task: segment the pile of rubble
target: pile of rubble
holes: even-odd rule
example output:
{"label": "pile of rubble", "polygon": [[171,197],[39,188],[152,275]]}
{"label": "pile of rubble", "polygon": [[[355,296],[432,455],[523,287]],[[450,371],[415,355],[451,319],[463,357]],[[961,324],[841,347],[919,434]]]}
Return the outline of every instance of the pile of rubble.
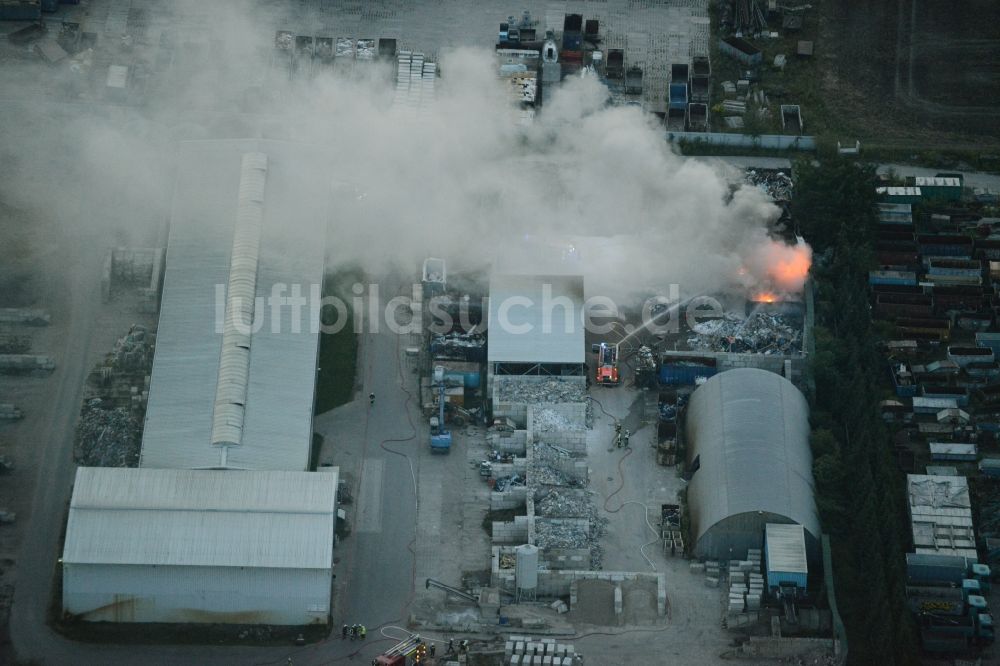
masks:
{"label": "pile of rubble", "polygon": [[566,465],[571,463],[575,457],[567,450],[561,447],[536,441],[533,445],[533,455],[526,474],[531,480],[533,485],[581,487],[585,485],[579,478],[564,471]]}
{"label": "pile of rubble", "polygon": [[793,182],[790,176],[781,171],[761,169],[746,169],[746,180],[767,194],[775,201],[791,201],[793,194]]}
{"label": "pile of rubble", "polygon": [[787,317],[775,312],[765,312],[757,310],[744,320],[731,313],[727,313],[723,318],[702,321],[692,327],[693,336],[688,338],[687,343],[691,349],[721,352],[749,352],[766,354],[791,353],[799,351],[801,347],[800,331]]}
{"label": "pile of rubble", "polygon": [[591,555],[590,570],[601,570],[603,562],[603,550],[598,543],[601,529],[592,523],[588,525],[577,525],[540,519],[535,521],[535,534],[534,545],[543,550],[554,549],[573,549],[577,550],[588,549]]}
{"label": "pile of rubble", "polygon": [[83,466],[114,467],[134,467],[138,465],[141,442],[141,421],[124,408],[106,409],[101,400],[95,398],[86,402],[82,408],[79,422],[77,426],[74,456],[77,463]]}
{"label": "pile of rubble", "polygon": [[109,363],[117,372],[133,374],[147,374],[151,371],[154,348],[151,342],[155,336],[150,335],[144,326],[136,324],[131,327],[128,334],[118,340],[113,351],[109,357]]}
{"label": "pile of rubble", "polygon": [[535,513],[539,516],[558,518],[584,518],[589,519],[593,536],[599,537],[604,535],[608,522],[607,518],[600,517],[589,492],[581,490],[563,490],[554,488],[546,491],[541,491],[535,501]]}
{"label": "pile of rubble", "polygon": [[563,415],[553,409],[543,408],[533,410],[533,415],[532,426],[535,431],[554,431],[579,430],[581,426],[572,422]]}
{"label": "pile of rubble", "polygon": [[579,403],[586,401],[586,387],[583,381],[565,381],[558,379],[551,379],[539,381],[524,381],[513,378],[495,382],[497,398],[500,402],[509,403],[537,404],[548,403]]}

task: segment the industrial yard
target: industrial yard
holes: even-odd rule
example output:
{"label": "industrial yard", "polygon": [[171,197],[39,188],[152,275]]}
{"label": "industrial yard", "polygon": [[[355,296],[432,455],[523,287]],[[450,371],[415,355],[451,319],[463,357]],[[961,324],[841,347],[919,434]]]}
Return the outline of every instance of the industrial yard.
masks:
{"label": "industrial yard", "polygon": [[[532,3],[263,2],[0,0],[0,336],[0,662],[16,664],[372,664],[376,666],[579,666],[583,664],[987,664],[996,659],[992,610],[1000,552],[996,281],[1000,281],[1000,175],[960,169],[870,163],[863,114],[846,123],[823,95],[855,54],[835,53],[837,2],[793,7],[763,0]],[[911,0],[893,33],[894,97],[909,123],[958,121],[936,140],[958,144],[988,127],[994,111],[979,101],[995,82],[977,59],[997,48],[967,15],[943,22],[937,1]],[[889,86],[870,62],[851,85]],[[955,55],[956,79],[931,54]],[[870,20],[884,25],[897,14],[877,8]]]}

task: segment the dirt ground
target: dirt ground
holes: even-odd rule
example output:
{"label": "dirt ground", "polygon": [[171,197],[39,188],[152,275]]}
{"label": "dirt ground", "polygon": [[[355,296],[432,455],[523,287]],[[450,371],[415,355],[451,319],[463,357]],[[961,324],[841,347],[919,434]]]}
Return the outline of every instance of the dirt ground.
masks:
{"label": "dirt ground", "polygon": [[872,3],[865,0],[828,0],[820,6],[816,58],[824,65],[822,75],[824,94],[846,128],[857,128],[859,136],[876,138],[885,145],[922,141],[928,149],[955,147],[973,142],[975,137],[990,137],[990,145],[1000,145],[1000,110],[990,104],[1000,89],[1000,77],[995,66],[1000,50],[1000,38],[995,28],[1000,17],[1000,5],[989,0],[972,0],[960,4],[943,0],[903,0],[899,2]]}

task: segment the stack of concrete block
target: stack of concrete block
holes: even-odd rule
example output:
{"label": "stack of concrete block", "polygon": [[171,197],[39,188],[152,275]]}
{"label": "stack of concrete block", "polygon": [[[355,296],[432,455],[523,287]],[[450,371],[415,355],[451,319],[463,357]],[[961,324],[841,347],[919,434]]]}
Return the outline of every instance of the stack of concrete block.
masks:
{"label": "stack of concrete block", "polygon": [[505,643],[505,662],[512,666],[570,666],[575,664],[576,655],[574,645],[557,643],[555,639],[548,638],[532,641],[528,637],[512,636]]}
{"label": "stack of concrete block", "polygon": [[718,561],[705,561],[705,574],[710,577],[719,578],[720,576],[720,566]]}
{"label": "stack of concrete block", "polygon": [[743,612],[745,605],[744,593],[740,587],[734,587],[730,587],[727,610],[730,614]]}
{"label": "stack of concrete block", "polygon": [[764,582],[762,574],[755,572],[751,572],[749,578],[747,592],[747,605],[749,610],[755,611],[760,609],[763,595]]}

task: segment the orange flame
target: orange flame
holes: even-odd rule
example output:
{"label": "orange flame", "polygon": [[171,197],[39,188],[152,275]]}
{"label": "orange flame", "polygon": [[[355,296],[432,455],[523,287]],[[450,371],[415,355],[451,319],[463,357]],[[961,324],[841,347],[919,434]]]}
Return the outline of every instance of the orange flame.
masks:
{"label": "orange flame", "polygon": [[781,256],[774,257],[775,261],[768,267],[768,275],[774,282],[777,287],[787,291],[797,291],[801,289],[808,275],[811,265],[812,252],[810,247],[803,243],[793,246],[783,246],[774,253]]}
{"label": "orange flame", "polygon": [[764,303],[774,303],[779,300],[778,295],[772,292],[760,292],[755,294],[751,299],[755,302]]}

